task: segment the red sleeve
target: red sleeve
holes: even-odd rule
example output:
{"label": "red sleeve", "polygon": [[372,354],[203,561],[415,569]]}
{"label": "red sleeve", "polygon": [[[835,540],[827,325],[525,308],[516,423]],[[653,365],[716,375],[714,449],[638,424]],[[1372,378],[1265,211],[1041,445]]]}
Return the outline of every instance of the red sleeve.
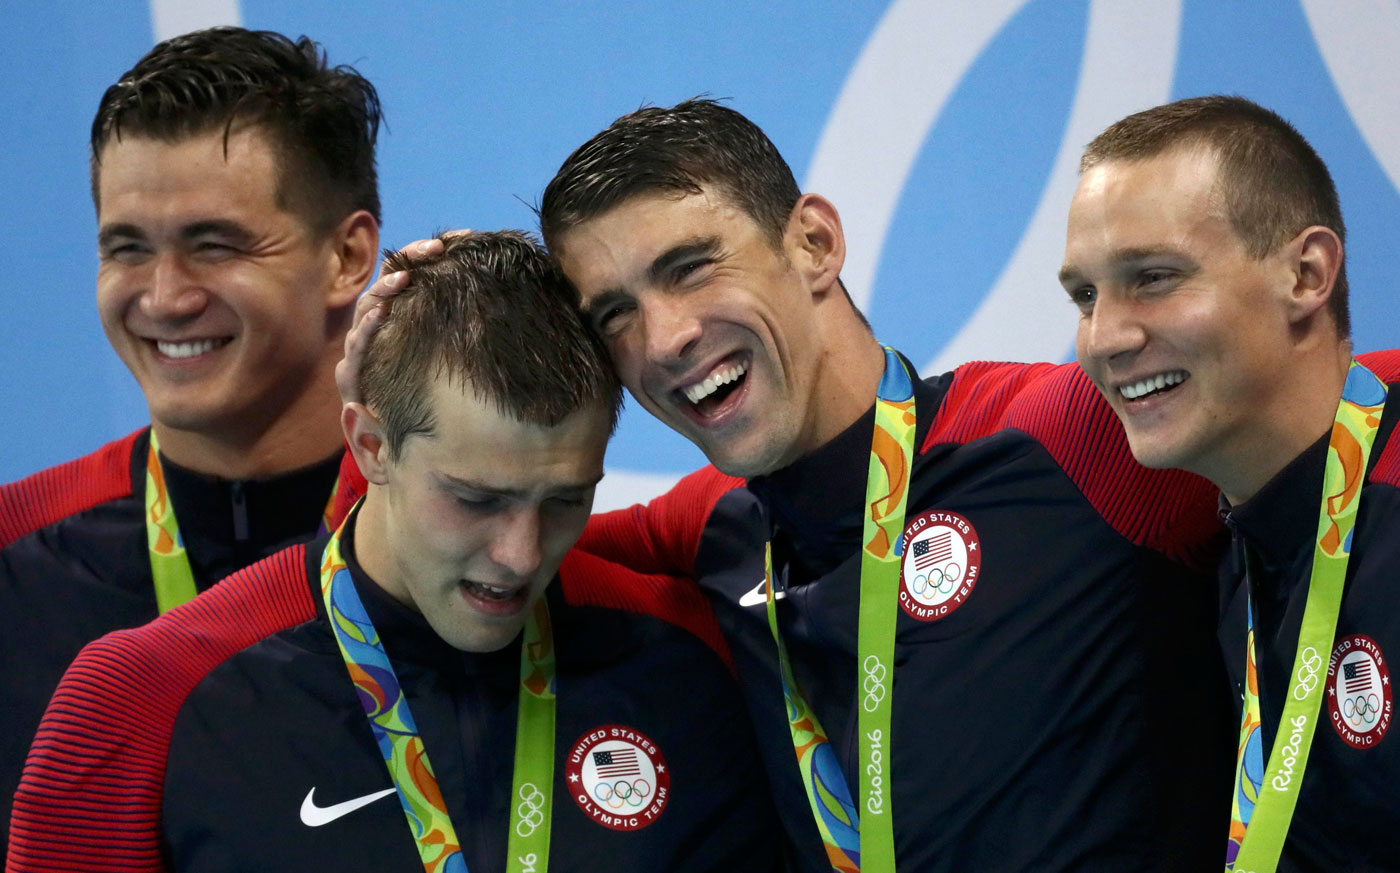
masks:
{"label": "red sleeve", "polygon": [[[1370,481],[1396,486],[1400,486],[1400,440],[1395,437],[1396,430],[1392,430],[1391,435],[1371,470]],[[1383,382],[1388,383],[1392,392],[1398,389],[1394,383],[1400,382],[1400,350],[1385,350],[1358,355],[1357,359],[1370,370]],[[1392,401],[1391,406],[1392,410],[1399,408]]]}
{"label": "red sleeve", "polygon": [[139,430],[122,439],[109,443],[91,454],[39,472],[20,480],[0,487],[0,548],[34,531],[105,502],[130,496],[133,488],[131,477],[131,455],[135,441],[145,430]]}
{"label": "red sleeve", "polygon": [[270,634],[315,617],[315,606],[306,580],[305,547],[299,544],[244,569],[188,603],[141,628],[114,632],[85,647],[63,678],[41,721],[14,802],[6,869],[12,873],[47,870],[82,871],[162,871],[160,845],[161,808],[167,753],[175,719],[188,693],[220,662]]}
{"label": "red sleeve", "polygon": [[669,491],[647,503],[592,516],[575,549],[602,558],[637,572],[688,576],[693,575],[694,564],[705,525],[717,501],[726,493],[744,485],[744,480],[726,475],[709,465],[684,477]]}
{"label": "red sleeve", "polygon": [[602,607],[653,616],[691,633],[707,645],[734,672],[732,656],[709,603],[697,584],[690,578],[665,575],[638,573],[601,558],[574,549],[567,554],[559,572],[566,600],[573,605]]}
{"label": "red sleeve", "polygon": [[1215,566],[1222,543],[1223,528],[1217,516],[1217,489],[1201,477],[1175,470],[1150,470],[1134,462],[1121,426],[1110,407],[1078,365],[974,363],[959,368],[922,449],[939,443],[971,441],[1007,427],[1023,431],[1042,445],[1104,520],[1122,536],[1178,561],[1203,570]]}

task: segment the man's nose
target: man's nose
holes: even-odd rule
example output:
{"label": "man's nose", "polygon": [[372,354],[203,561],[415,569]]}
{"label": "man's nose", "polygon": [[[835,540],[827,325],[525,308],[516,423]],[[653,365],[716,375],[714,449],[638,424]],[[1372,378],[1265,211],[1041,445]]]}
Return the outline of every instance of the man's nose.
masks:
{"label": "man's nose", "polygon": [[1147,334],[1134,302],[1120,299],[1118,295],[1101,293],[1087,319],[1081,322],[1080,330],[1083,350],[1092,361],[1100,363],[1111,363],[1141,350],[1145,344]]}
{"label": "man's nose", "polygon": [[688,301],[681,297],[662,294],[640,302],[639,307],[642,316],[648,360],[660,363],[684,360],[697,343],[702,333],[701,324]]}
{"label": "man's nose", "polygon": [[540,542],[541,530],[538,507],[526,506],[505,511],[499,520],[500,524],[492,544],[490,555],[493,562],[519,579],[528,580],[538,571],[542,560]]}
{"label": "man's nose", "polygon": [[154,319],[175,319],[191,317],[204,309],[208,301],[207,293],[195,278],[181,256],[176,253],[161,253],[154,258],[148,284],[140,299],[142,313]]}

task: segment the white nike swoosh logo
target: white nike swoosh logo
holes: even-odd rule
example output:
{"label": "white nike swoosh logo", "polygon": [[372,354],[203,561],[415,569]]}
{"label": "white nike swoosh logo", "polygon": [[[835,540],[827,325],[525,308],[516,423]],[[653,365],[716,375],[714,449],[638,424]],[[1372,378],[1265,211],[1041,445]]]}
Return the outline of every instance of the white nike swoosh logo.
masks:
{"label": "white nike swoosh logo", "polygon": [[[766,579],[762,579],[755,588],[745,593],[739,598],[738,602],[740,606],[745,607],[767,604]],[[786,591],[776,591],[774,599],[779,600],[786,598]]]}
{"label": "white nike swoosh logo", "polygon": [[306,795],[300,809],[300,816],[302,823],[310,827],[318,827],[329,823],[361,808],[385,796],[396,793],[397,789],[392,787],[384,790],[325,807],[318,807],[313,800],[315,786]]}

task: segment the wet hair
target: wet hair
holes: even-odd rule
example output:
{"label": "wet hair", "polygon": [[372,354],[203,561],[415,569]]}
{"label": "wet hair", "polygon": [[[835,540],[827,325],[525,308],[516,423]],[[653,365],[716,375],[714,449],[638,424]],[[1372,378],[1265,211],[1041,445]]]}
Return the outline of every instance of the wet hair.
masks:
{"label": "wet hair", "polygon": [[229,134],[248,124],[266,133],[279,161],[278,205],[304,216],[315,231],[325,234],[347,215],[361,208],[381,220],[374,150],[382,112],[374,86],[350,66],[330,67],[321,46],[304,36],[294,41],[276,32],[220,27],[185,34],[159,43],[102,95],[91,129],[91,180],[94,203],[99,205],[99,181],[103,148],[127,135],[174,142],[222,129],[226,151]]}
{"label": "wet hair", "polygon": [[[572,153],[547,185],[537,210],[545,244],[557,255],[566,232],[613,209],[634,196],[659,192],[682,196],[700,193],[705,185],[712,186],[753,220],[774,248],[781,251],[784,234],[801,193],[790,167],[763,130],[742,114],[708,98],[693,98],[669,108],[646,106],[621,117]],[[856,315],[869,330],[870,326],[842,282],[839,286]]]}
{"label": "wet hair", "polygon": [[[1302,135],[1279,115],[1243,97],[1217,95],[1185,99],[1136,113],[1111,125],[1086,147],[1080,166],[1081,173],[1108,160],[1134,161],[1156,157],[1172,149],[1197,146],[1209,148],[1218,158],[1218,179],[1229,221],[1251,257],[1261,258],[1276,251],[1308,226],[1330,227],[1345,244],[1345,228],[1336,188],[1326,165]],[[1347,281],[1344,262],[1339,267],[1329,306],[1341,338],[1350,335]]]}
{"label": "wet hair", "polygon": [[621,387],[602,344],[582,318],[577,293],[547,253],[531,238],[518,230],[437,237],[446,244],[443,255],[412,260],[398,253],[386,253],[385,271],[412,269],[413,282],[395,297],[389,313],[367,348],[361,379],[363,399],[383,425],[391,458],[397,458],[408,435],[432,431],[436,419],[428,397],[429,384],[442,375],[495,405],[501,414],[532,425],[555,426],[576,410],[599,404],[608,410],[614,427],[621,404]]}
{"label": "wet hair", "polygon": [[571,154],[546,188],[538,209],[543,239],[556,252],[561,234],[641,193],[668,192],[682,195],[699,193],[704,185],[714,186],[755,221],[776,247],[780,245],[791,213],[801,194],[790,168],[762,130],[742,114],[715,101],[698,97],[667,108],[648,106],[622,116]]}

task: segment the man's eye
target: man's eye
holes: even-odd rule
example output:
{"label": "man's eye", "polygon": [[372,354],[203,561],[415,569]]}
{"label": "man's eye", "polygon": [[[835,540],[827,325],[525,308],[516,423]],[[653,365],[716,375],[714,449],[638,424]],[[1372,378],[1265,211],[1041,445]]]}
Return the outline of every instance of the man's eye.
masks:
{"label": "man's eye", "polygon": [[211,241],[202,241],[196,245],[195,251],[202,255],[212,257],[225,257],[230,256],[237,251],[231,246],[223,243]]}
{"label": "man's eye", "polygon": [[1084,286],[1070,291],[1069,296],[1072,303],[1083,311],[1091,311],[1097,298],[1097,290],[1092,286]]}
{"label": "man's eye", "polygon": [[479,497],[472,497],[458,496],[457,501],[459,505],[468,510],[476,513],[489,514],[500,509],[502,505],[500,498],[487,496]]}
{"label": "man's eye", "polygon": [[632,304],[619,302],[607,306],[598,311],[594,319],[595,329],[604,336],[616,335],[625,325],[626,317],[633,309]]}
{"label": "man's eye", "polygon": [[133,243],[127,243],[110,246],[99,250],[99,256],[101,260],[112,260],[124,263],[129,263],[142,257],[145,253],[145,249]]}
{"label": "man's eye", "polygon": [[1173,277],[1173,273],[1166,270],[1146,270],[1141,273],[1139,279],[1139,283],[1145,286],[1158,284],[1167,281]]}
{"label": "man's eye", "polygon": [[693,275],[713,262],[707,259],[699,259],[685,262],[678,265],[675,271],[675,277],[677,281],[683,280]]}

